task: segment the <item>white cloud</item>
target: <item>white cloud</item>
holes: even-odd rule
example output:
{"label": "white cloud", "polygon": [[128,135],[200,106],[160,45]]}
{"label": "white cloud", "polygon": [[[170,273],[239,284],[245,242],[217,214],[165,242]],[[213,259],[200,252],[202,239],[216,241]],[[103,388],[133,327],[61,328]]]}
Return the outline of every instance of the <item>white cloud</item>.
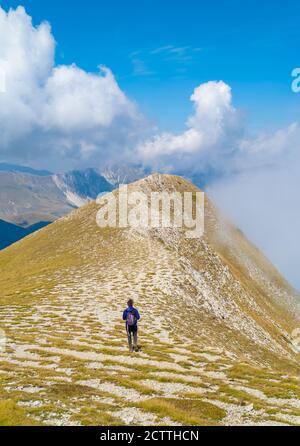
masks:
{"label": "white cloud", "polygon": [[110,70],[104,67],[101,68],[102,75],[96,75],[87,73],[74,65],[70,66],[60,66],[54,69],[51,75],[47,80],[45,87],[45,91],[47,100],[44,108],[43,123],[44,127],[57,128],[63,131],[83,131],[100,127],[110,127],[116,117],[126,115],[132,119],[136,119],[136,111],[135,106],[131,103],[120,89],[113,75]]}
{"label": "white cloud", "polygon": [[130,58],[132,63],[134,76],[155,76],[163,71],[166,72],[169,79],[175,78],[179,76],[182,76],[187,73],[189,67],[198,60],[199,53],[202,51],[201,48],[188,46],[183,46],[166,45],[150,50],[141,50],[135,51],[130,54]]}
{"label": "white cloud", "polygon": [[237,110],[233,107],[231,91],[230,87],[222,81],[217,82],[211,81],[201,85],[195,89],[193,94],[190,98],[194,105],[194,114],[188,118],[186,131],[180,134],[176,135],[169,133],[163,133],[155,135],[151,140],[146,141],[138,146],[137,150],[139,155],[147,165],[158,165],[157,164],[170,166],[174,169],[181,168],[190,168],[194,169],[197,165],[202,171],[212,166],[222,162],[222,158],[228,155],[232,150],[233,141],[236,144],[242,134],[242,127]]}
{"label": "white cloud", "polygon": [[300,147],[300,128],[299,123],[295,122],[284,128],[277,130],[270,134],[264,134],[264,133],[254,137],[248,137],[240,142],[238,154],[238,165],[239,169],[252,169],[256,167],[280,165],[290,163],[296,157],[297,159]]}
{"label": "white cloud", "polygon": [[104,67],[100,68],[99,74],[88,73],[74,65],[68,66],[54,66],[55,43],[49,24],[45,22],[35,27],[23,7],[6,12],[0,7],[0,65],[5,72],[6,92],[0,96],[0,117],[1,153],[4,158],[8,156],[22,159],[36,157],[54,161],[60,155],[60,167],[72,163],[71,159],[90,159],[103,156],[107,159],[120,156],[119,147],[121,146],[124,153],[137,139],[145,120],[139,113],[135,104],[129,100],[119,87],[111,71]]}
{"label": "white cloud", "polygon": [[231,88],[222,81],[211,81],[196,87],[191,97],[194,107],[194,112],[186,121],[187,130],[179,134],[167,133],[157,133],[137,146],[137,153],[146,165],[160,167],[165,170],[183,171],[188,170],[193,173],[204,173],[209,170],[214,172],[215,176],[225,175],[242,172],[264,167],[281,166],[293,163],[300,158],[298,154],[300,150],[300,124],[295,122],[286,127],[269,134],[264,133],[251,135],[245,127],[239,111],[233,106]]}
{"label": "white cloud", "polygon": [[54,55],[54,41],[48,24],[44,23],[35,29],[32,25],[30,17],[26,15],[24,9],[20,7],[7,13],[0,6],[0,58],[2,69],[5,73],[6,91],[0,98],[0,120],[1,146],[7,147],[12,141],[22,137],[27,137],[32,130],[39,116],[43,83],[50,73]]}

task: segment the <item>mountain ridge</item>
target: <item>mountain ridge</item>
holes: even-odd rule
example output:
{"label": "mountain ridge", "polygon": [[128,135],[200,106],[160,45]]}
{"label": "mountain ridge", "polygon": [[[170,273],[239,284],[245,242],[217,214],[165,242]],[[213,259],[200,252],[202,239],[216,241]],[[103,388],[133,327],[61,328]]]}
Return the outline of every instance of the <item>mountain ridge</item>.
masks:
{"label": "mountain ridge", "polygon": [[31,167],[27,166],[22,166],[14,164],[4,163],[0,163],[0,171],[9,172],[15,172],[26,173],[38,176],[48,176],[53,174],[53,173],[47,170],[35,169]]}
{"label": "mountain ridge", "polygon": [[[300,422],[299,354],[293,343],[292,333],[299,325],[298,296],[266,258],[225,218],[206,197],[205,234],[201,239],[188,240],[179,228],[138,229],[99,228],[96,223],[97,202],[88,203],[40,231],[25,238],[0,253],[1,279],[1,312],[8,350],[0,355],[0,360],[5,370],[9,367],[6,382],[11,394],[21,395],[26,404],[25,413],[31,417],[32,395],[25,394],[28,387],[35,393],[34,400],[39,401],[39,408],[34,411],[34,419],[41,421],[42,414],[47,424],[192,424],[211,425],[296,424]],[[129,355],[121,316],[127,297],[133,297],[142,315],[140,326],[141,352],[135,356]],[[165,175],[153,175],[128,186],[129,192],[198,191],[196,187],[182,178]],[[31,377],[21,371],[28,361],[33,372]],[[119,192],[115,190],[109,193],[117,197]],[[13,330],[17,322],[20,330]],[[60,414],[54,409],[58,405]]]}

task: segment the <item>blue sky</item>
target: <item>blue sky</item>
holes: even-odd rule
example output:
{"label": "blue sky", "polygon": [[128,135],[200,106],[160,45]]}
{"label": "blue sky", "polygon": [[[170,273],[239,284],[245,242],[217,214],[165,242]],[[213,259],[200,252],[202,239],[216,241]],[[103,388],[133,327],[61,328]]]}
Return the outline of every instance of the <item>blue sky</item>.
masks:
{"label": "blue sky", "polygon": [[233,0],[209,2],[196,0],[166,0],[162,2],[146,0],[117,0],[105,1],[87,0],[83,1],[59,0],[0,0],[0,5],[6,9],[22,4],[37,25],[44,19],[50,21],[57,44],[56,59],[57,63],[69,64],[73,62],[88,71],[96,71],[99,64],[103,64],[111,68],[121,87],[130,97],[137,101],[141,109],[163,129],[177,131],[183,128],[185,120],[191,109],[189,97],[196,85],[209,80],[223,80],[232,87],[234,104],[243,110],[250,126],[273,129],[297,119],[300,111],[300,97],[291,92],[291,70],[300,64],[299,46],[300,42],[300,3],[296,1],[274,1],[270,2]]}

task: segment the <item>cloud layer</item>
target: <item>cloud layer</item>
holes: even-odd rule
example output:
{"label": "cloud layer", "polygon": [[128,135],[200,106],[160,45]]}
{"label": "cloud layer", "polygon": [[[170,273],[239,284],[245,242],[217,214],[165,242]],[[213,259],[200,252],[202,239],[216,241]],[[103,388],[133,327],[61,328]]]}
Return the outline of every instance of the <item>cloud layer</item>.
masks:
{"label": "cloud layer", "polygon": [[129,100],[119,87],[111,71],[104,67],[100,67],[99,74],[88,73],[74,65],[68,66],[54,66],[55,43],[49,24],[45,22],[36,27],[32,23],[31,17],[27,15],[24,8],[20,7],[7,13],[0,6],[0,66],[5,75],[6,92],[0,95],[0,115],[1,155],[23,159],[42,158],[46,156],[54,161],[59,155],[61,165],[68,164],[68,160],[75,159],[106,159],[118,157],[120,144],[124,154],[137,138],[145,123],[135,104]]}

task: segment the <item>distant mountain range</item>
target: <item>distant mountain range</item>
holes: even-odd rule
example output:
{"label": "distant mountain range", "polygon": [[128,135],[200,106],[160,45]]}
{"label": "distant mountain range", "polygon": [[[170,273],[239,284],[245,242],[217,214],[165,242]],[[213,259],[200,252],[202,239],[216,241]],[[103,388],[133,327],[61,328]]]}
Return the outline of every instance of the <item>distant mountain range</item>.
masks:
{"label": "distant mountain range", "polygon": [[3,163],[0,166],[0,219],[25,227],[43,221],[53,221],[69,212],[73,209],[81,206],[91,200],[96,199],[99,193],[109,192],[121,183],[128,183],[144,177],[147,173],[143,168],[131,166],[127,167],[116,167],[100,169],[93,169],[75,170],[67,173],[57,174],[42,170],[35,170],[31,168]]}
{"label": "distant mountain range", "polygon": [[92,200],[96,199],[100,193],[111,191],[120,184],[131,182],[146,176],[147,171],[139,166],[116,166],[97,169],[90,168],[61,174],[54,174],[46,170],[36,170],[32,168],[5,163],[0,163],[0,219],[2,223],[0,227],[1,233],[0,250],[32,232],[38,228],[50,223]]}

